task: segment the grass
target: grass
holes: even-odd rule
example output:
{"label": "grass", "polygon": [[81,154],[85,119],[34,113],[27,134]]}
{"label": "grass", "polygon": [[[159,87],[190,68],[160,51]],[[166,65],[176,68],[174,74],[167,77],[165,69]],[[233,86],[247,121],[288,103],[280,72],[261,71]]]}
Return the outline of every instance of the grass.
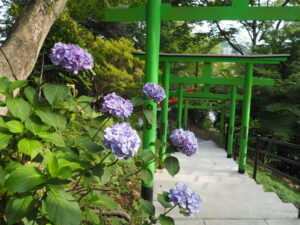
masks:
{"label": "grass", "polygon": [[[273,173],[265,169],[262,170],[258,170],[257,173],[256,182],[263,185],[265,191],[270,192],[275,192],[282,201],[288,203],[292,203],[299,207],[300,201],[300,196],[299,187],[298,185],[298,190],[288,183],[281,180],[277,177],[271,174]],[[252,178],[253,174],[253,168],[252,164],[248,163],[246,170],[247,170],[247,174]]]}

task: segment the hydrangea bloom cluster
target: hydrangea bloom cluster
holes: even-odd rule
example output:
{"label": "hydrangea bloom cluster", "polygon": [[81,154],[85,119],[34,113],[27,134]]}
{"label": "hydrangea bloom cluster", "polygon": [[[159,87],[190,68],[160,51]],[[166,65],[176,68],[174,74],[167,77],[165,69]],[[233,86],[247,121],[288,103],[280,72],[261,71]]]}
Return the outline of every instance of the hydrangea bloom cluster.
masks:
{"label": "hydrangea bloom cluster", "polygon": [[93,57],[88,52],[88,51],[76,45],[70,44],[66,44],[59,42],[54,45],[54,46],[51,50],[51,52],[50,57],[53,64],[62,66],[64,68],[76,74],[80,71],[86,69],[92,69],[94,65],[93,64]]}
{"label": "hydrangea bloom cluster", "polygon": [[158,85],[153,83],[146,83],[143,87],[143,91],[149,98],[154,100],[157,104],[158,103],[165,99],[166,95],[164,89]]}
{"label": "hydrangea bloom cluster", "polygon": [[105,129],[104,132],[104,140],[103,145],[112,152],[116,154],[119,160],[120,159],[131,157],[137,152],[141,144],[141,141],[136,131],[132,129],[130,125],[126,122],[122,122],[111,126]]}
{"label": "hydrangea bloom cluster", "polygon": [[168,196],[169,200],[176,204],[180,207],[182,213],[186,216],[192,216],[196,214],[199,210],[200,209],[201,199],[199,195],[195,193],[196,192],[189,188],[187,184],[181,183],[177,183],[175,188],[174,188],[170,190],[170,194]]}
{"label": "hydrangea bloom cluster", "polygon": [[178,148],[182,153],[188,156],[190,156],[194,154],[198,149],[198,145],[197,140],[193,132],[187,131],[182,130],[184,129],[176,129],[171,133],[170,138],[174,146]]}
{"label": "hydrangea bloom cluster", "polygon": [[104,102],[102,105],[102,110],[103,112],[107,112],[110,114],[122,119],[127,118],[132,114],[133,110],[133,106],[129,99],[127,100],[117,95],[114,92],[109,94],[104,97]]}

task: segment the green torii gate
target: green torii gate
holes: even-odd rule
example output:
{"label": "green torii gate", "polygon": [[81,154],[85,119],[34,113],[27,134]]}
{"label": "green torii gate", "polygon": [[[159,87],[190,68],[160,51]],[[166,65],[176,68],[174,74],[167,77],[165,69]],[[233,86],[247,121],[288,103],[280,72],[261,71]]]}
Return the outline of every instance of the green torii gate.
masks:
{"label": "green torii gate", "polygon": [[[161,0],[148,0],[147,4],[138,8],[118,9],[109,9],[105,11],[105,21],[146,21],[147,25],[146,38],[146,50],[145,81],[157,83],[158,79],[159,52],[160,38],[160,25],[161,21],[165,21],[172,20],[176,21],[223,20],[285,20],[289,21],[294,20],[300,20],[300,7],[249,7],[249,0],[232,0],[231,6],[211,7],[173,7],[169,4],[161,4]],[[154,152],[155,148],[152,143],[155,142],[157,105],[152,101],[150,100],[145,103],[145,107],[152,111],[154,115],[154,119],[153,124],[145,124],[143,138],[143,148],[148,149]],[[153,199],[153,179],[152,182],[143,185],[142,190],[142,194],[143,198],[152,201]],[[251,93],[252,75],[253,68],[251,63],[247,67],[247,74],[245,82],[246,91]],[[251,94],[249,96],[244,98],[244,110],[247,111],[244,121],[249,121],[249,106]],[[241,169],[239,170],[240,174],[245,172],[245,162],[240,165]],[[149,168],[154,175],[154,163],[149,165]],[[245,137],[249,131],[247,125],[244,130]]]}
{"label": "green torii gate", "polygon": [[[232,152],[234,131],[236,100],[242,100],[242,96],[237,95],[237,86],[245,86],[245,78],[212,78],[212,63],[219,62],[225,62],[253,64],[277,64],[281,61],[285,61],[289,55],[284,54],[278,55],[247,55],[243,56],[229,55],[215,55],[193,54],[180,54],[160,53],[159,61],[164,63],[164,69],[163,76],[159,76],[158,80],[162,83],[168,99],[170,95],[174,94],[168,93],[169,89],[170,83],[175,83],[179,85],[178,92],[175,93],[179,101],[177,118],[178,128],[181,128],[182,120],[182,112],[183,106],[182,102],[183,96],[188,97],[193,97],[209,99],[220,99],[218,100],[227,99],[232,101],[231,105],[228,141],[227,151],[228,149],[228,158],[232,157]],[[202,77],[179,77],[170,74],[171,66],[172,62],[204,62],[203,69],[203,73]],[[163,101],[162,107],[161,126],[161,141],[165,142],[167,141],[168,117],[168,102]],[[212,84],[228,85],[232,86],[232,93],[229,95],[209,93],[209,85],[214,85]],[[184,93],[183,88],[185,84],[204,84],[204,93]],[[275,83],[273,79],[264,79],[252,77],[253,86],[271,86]],[[142,60],[145,60],[145,52],[131,52],[136,56]],[[161,147],[160,152],[160,156],[163,161],[166,151],[165,147]],[[246,143],[245,152],[248,145]]]}

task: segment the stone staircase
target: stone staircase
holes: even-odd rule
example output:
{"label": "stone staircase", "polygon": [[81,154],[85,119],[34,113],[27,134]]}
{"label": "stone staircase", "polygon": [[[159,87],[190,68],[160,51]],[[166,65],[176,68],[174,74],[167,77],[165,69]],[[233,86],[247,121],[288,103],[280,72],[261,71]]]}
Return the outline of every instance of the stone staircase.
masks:
{"label": "stone staircase", "polygon": [[[289,203],[283,203],[275,193],[264,191],[262,186],[257,184],[254,180],[245,175],[237,173],[237,164],[231,159],[227,159],[225,151],[217,146],[213,141],[204,141],[199,139],[199,143],[200,151],[190,158],[182,154],[177,154],[181,168],[180,173],[173,178],[164,170],[155,174],[155,179],[154,196],[163,191],[169,191],[178,182],[186,183],[202,197],[202,206],[199,213],[194,217],[186,217],[178,213],[178,209],[171,211],[168,215],[173,217],[178,225],[300,225],[300,219],[297,219],[298,211],[294,205]],[[162,213],[163,209],[157,201],[154,202],[158,213]]]}

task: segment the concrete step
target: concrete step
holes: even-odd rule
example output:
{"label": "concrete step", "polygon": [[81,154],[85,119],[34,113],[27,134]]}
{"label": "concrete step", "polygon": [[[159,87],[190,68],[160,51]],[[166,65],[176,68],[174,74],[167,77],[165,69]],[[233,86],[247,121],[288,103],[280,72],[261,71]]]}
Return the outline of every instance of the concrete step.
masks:
{"label": "concrete step", "polygon": [[[249,204],[249,202],[239,203],[238,204],[233,201],[231,202],[209,202],[207,201],[203,203],[199,213],[193,218],[202,219],[242,219],[246,220],[251,219],[297,219],[297,210],[293,204],[287,203],[270,203],[266,202],[255,205],[256,204]],[[180,215],[178,208],[176,208],[167,214],[175,219],[179,219],[188,218],[181,214]],[[157,214],[163,213],[164,209],[159,202],[155,201],[153,203],[156,208]],[[193,219],[190,216],[189,219]]]}

